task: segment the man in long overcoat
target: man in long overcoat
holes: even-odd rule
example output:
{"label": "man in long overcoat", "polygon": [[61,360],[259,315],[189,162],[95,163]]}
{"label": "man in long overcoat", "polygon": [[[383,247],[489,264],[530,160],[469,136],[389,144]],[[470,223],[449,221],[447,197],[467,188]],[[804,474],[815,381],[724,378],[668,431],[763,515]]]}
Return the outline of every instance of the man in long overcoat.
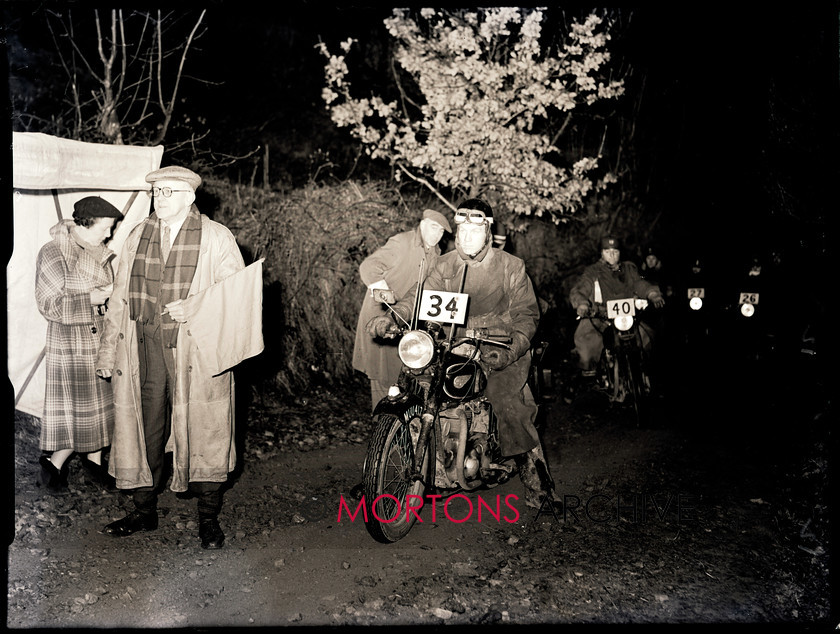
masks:
{"label": "man in long overcoat", "polygon": [[152,187],[155,212],[133,230],[124,244],[96,367],[99,375],[112,380],[115,400],[115,424],[109,469],[120,489],[132,489],[135,511],[105,527],[104,532],[118,537],[158,528],[157,497],[165,483],[164,453],[172,452],[173,469],[171,487],[174,492],[191,491],[197,498],[201,544],[205,548],[221,548],[225,539],[217,518],[222,505],[222,485],[235,466],[234,415],[234,379],[231,371],[208,366],[205,348],[224,345],[225,331],[221,328],[216,342],[204,342],[201,350],[191,329],[193,317],[211,315],[219,324],[237,324],[243,320],[260,319],[261,306],[224,301],[224,294],[201,293],[244,269],[244,261],[231,231],[200,213],[193,203],[201,178],[189,169],[170,165],[145,176]]}
{"label": "man in long overcoat", "polygon": [[387,393],[388,388],[397,378],[402,367],[394,340],[372,339],[364,328],[372,318],[385,314],[386,308],[374,300],[372,294],[374,289],[390,289],[394,291],[395,299],[399,300],[432,270],[440,254],[439,242],[444,231],[451,232],[451,226],[443,214],[435,210],[426,209],[418,226],[411,230],[396,234],[363,261],[359,268],[361,280],[368,287],[358,319],[352,364],[354,368],[365,373],[370,380],[372,404],[374,408]]}

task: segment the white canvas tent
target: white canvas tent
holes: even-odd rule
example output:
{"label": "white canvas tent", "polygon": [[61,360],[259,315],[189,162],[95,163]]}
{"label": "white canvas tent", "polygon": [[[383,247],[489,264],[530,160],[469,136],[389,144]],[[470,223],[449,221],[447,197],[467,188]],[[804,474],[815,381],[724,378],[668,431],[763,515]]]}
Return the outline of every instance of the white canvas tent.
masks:
{"label": "white canvas tent", "polygon": [[85,196],[98,195],[110,202],[124,213],[125,218],[117,227],[108,246],[118,253],[129,231],[148,215],[151,207],[145,175],[160,167],[164,147],[119,146],[79,142],[38,133],[14,133],[12,153],[13,183],[13,251],[7,266],[7,334],[8,374],[15,391],[15,409],[42,417],[45,388],[45,370],[43,360],[47,323],[37,308],[34,295],[36,260],[40,248],[50,240],[49,229],[61,219],[72,217],[74,203]]}

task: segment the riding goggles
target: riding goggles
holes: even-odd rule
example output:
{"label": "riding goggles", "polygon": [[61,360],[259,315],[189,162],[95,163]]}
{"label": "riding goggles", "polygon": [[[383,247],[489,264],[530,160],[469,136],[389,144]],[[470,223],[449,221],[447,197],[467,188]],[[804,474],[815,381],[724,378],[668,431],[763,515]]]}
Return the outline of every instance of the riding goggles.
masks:
{"label": "riding goggles", "polygon": [[486,216],[481,210],[459,209],[454,212],[454,220],[457,225],[459,225],[465,222],[478,225],[485,224],[492,224],[494,219],[490,216]]}

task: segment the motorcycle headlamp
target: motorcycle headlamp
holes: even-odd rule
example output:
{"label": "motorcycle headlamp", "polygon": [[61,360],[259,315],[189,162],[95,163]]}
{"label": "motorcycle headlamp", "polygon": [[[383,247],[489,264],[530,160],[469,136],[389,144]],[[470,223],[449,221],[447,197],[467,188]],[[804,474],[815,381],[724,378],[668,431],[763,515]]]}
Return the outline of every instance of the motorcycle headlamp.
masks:
{"label": "motorcycle headlamp", "polygon": [[689,301],[689,305],[692,310],[699,310],[702,308],[703,302],[702,298],[698,297],[692,297]]}
{"label": "motorcycle headlamp", "polygon": [[427,365],[432,361],[434,354],[434,342],[431,336],[426,332],[418,330],[413,330],[405,334],[401,339],[398,346],[398,353],[401,360],[405,365],[411,369],[421,369]]}
{"label": "motorcycle headlamp", "polygon": [[749,303],[742,303],[740,310],[742,315],[748,318],[752,316],[755,312],[755,308],[753,304]]}
{"label": "motorcycle headlamp", "polygon": [[614,319],[614,323],[616,328],[621,331],[626,331],[630,329],[633,324],[633,318],[631,315],[623,314],[618,316]]}

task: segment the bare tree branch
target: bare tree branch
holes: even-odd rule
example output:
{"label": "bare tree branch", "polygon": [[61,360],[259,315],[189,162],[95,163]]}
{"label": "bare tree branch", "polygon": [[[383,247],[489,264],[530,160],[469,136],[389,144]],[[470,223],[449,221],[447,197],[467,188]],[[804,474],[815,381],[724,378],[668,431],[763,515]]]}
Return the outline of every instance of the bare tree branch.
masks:
{"label": "bare tree branch", "polygon": [[419,183],[425,187],[444,203],[448,207],[452,210],[455,211],[455,206],[445,197],[426,179],[415,175],[408,170],[405,166],[400,163],[396,163],[396,166],[405,174],[414,181]]}

